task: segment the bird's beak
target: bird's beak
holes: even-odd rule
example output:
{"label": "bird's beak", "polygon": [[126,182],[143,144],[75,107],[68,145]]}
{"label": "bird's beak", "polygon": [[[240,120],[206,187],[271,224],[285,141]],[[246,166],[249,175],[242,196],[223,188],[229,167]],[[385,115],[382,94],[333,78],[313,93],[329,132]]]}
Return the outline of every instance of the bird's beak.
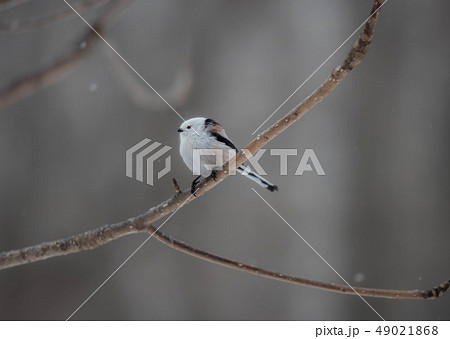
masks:
{"label": "bird's beak", "polygon": [[184,131],[181,129],[176,130],[181,133],[182,132]]}

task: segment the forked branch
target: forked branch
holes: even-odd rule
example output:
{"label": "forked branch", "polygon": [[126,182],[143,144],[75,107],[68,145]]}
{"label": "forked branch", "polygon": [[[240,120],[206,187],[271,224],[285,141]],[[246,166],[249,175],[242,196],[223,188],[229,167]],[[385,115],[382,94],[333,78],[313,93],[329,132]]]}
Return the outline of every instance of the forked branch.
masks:
{"label": "forked branch", "polygon": [[[151,224],[157,221],[187,204],[208,191],[218,184],[229,175],[230,165],[226,164],[223,170],[216,172],[216,181],[211,178],[207,178],[201,182],[195,196],[191,195],[189,190],[181,192],[177,184],[175,186],[176,194],[171,198],[163,202],[141,215],[116,224],[108,225],[77,235],[63,239],[31,246],[23,249],[0,253],[0,269],[16,266],[50,258],[97,248],[109,242],[129,234],[144,232],[152,234],[159,241],[175,249],[207,261],[267,278],[345,294],[355,294],[353,290],[347,286],[325,283],[276,272],[232,260],[194,248],[156,230]],[[370,16],[362,32],[343,63],[333,71],[329,78],[314,92],[293,110],[252,141],[246,148],[253,154],[266,144],[284,131],[329,94],[345,77],[348,73],[362,61],[368,50],[373,38],[375,26],[379,15],[379,9],[383,4],[383,0],[375,0]],[[450,281],[446,281],[439,286],[429,290],[392,290],[355,287],[356,292],[363,296],[403,299],[434,299],[445,293],[450,285]],[[241,151],[234,160],[238,167],[247,159]]]}

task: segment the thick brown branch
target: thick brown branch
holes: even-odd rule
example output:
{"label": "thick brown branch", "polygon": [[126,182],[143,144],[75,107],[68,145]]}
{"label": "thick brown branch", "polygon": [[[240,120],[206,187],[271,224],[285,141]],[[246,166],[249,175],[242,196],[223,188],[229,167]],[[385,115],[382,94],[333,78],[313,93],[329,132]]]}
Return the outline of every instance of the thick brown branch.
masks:
{"label": "thick brown branch", "polygon": [[121,237],[127,235],[146,231],[147,229],[143,222],[143,216],[135,218],[131,218],[125,221],[116,224],[108,225],[89,231],[63,239],[44,243],[17,250],[0,253],[0,269],[11,267],[55,257],[93,249],[97,248]]}
{"label": "thick brown branch", "polygon": [[[152,223],[175,211],[181,206],[188,203],[196,198],[186,191],[178,194],[154,207],[147,212],[139,216],[117,224],[103,226],[103,227],[61,240],[40,244],[23,249],[0,253],[0,269],[11,267],[49,258],[96,248],[118,238],[129,234],[141,232],[155,232]],[[299,119],[333,90],[354,67],[361,62],[367,52],[373,37],[375,25],[379,14],[378,10],[382,4],[382,0],[376,0],[372,9],[372,14],[358,40],[353,47],[342,65],[333,71],[330,77],[313,93],[291,112],[281,119],[251,142],[246,148],[253,154]],[[227,259],[192,247],[159,232],[153,235],[160,241],[176,249],[208,261],[261,276],[282,281],[341,293],[354,294],[353,290],[346,286],[335,285],[287,275]],[[427,291],[412,290],[412,291],[374,289],[364,288],[355,288],[358,293],[365,296],[369,296],[389,298],[433,299],[445,293],[450,285],[449,280],[439,286]],[[227,164],[222,171],[216,173],[216,181],[208,178],[201,182],[200,188],[195,194],[199,196],[207,192],[229,175],[229,165]],[[241,151],[236,158],[236,164],[241,165],[246,159]]]}

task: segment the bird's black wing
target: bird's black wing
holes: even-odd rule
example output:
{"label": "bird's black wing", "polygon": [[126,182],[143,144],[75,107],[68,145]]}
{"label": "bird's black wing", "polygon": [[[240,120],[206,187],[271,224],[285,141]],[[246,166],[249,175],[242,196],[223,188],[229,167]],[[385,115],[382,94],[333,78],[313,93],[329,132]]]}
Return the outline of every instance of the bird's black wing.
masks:
{"label": "bird's black wing", "polygon": [[236,150],[236,152],[239,152],[237,148],[230,140],[215,132],[211,132],[211,134],[217,141],[227,145],[229,147]]}

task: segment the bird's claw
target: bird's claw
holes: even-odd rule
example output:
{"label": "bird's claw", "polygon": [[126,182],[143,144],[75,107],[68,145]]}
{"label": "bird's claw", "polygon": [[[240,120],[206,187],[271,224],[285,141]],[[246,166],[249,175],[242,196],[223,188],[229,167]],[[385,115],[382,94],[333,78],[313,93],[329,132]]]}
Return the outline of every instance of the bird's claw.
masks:
{"label": "bird's claw", "polygon": [[217,171],[213,170],[211,173],[211,179],[212,177],[214,181],[217,181]]}
{"label": "bird's claw", "polygon": [[195,194],[196,190],[196,186],[199,182],[199,178],[202,176],[198,176],[192,183],[191,188],[191,194],[195,196],[196,198],[197,196]]}

